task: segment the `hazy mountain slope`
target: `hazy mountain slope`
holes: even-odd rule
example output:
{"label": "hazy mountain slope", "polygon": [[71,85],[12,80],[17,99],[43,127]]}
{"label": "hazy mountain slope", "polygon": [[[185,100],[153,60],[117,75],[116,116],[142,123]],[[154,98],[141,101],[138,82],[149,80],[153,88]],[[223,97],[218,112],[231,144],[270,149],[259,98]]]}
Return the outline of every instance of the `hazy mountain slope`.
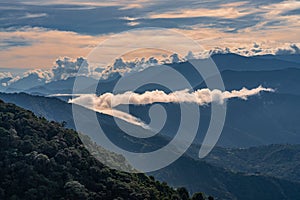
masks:
{"label": "hazy mountain slope", "polygon": [[[72,104],[69,104],[59,99],[51,97],[35,96],[30,95],[25,93],[15,94],[10,94],[0,93],[0,98],[6,102],[13,103],[21,107],[29,110],[33,112],[38,116],[42,116],[49,120],[59,122],[66,122],[65,126],[69,128],[75,129],[75,125],[73,120],[72,109]],[[117,126],[114,120],[111,116],[105,115],[98,113],[97,116],[100,123],[104,130],[114,133],[109,135],[112,140],[117,144],[123,146],[124,148],[129,147],[133,150],[140,150],[146,147],[145,151],[153,150],[153,148],[158,148],[168,142],[164,139],[157,139],[157,137],[149,138],[153,145],[149,146],[148,144],[143,145],[143,141],[147,141],[147,139],[142,139],[137,142],[135,140],[131,141],[132,137],[124,134]],[[79,106],[78,108],[81,109],[83,115],[88,115],[94,112],[87,109],[85,109]],[[136,126],[128,124],[129,127],[132,128],[132,131],[146,131],[146,130]],[[128,138],[124,141],[124,135]],[[86,123],[89,123],[89,119],[87,119]]]}
{"label": "hazy mountain slope", "polygon": [[272,145],[256,147],[253,147],[245,149],[226,149],[218,147],[213,150],[205,160],[210,163],[214,165],[223,167],[233,171],[236,171],[248,173],[264,174],[265,175],[274,176],[288,180],[296,181],[300,182],[300,145],[294,145],[284,144],[280,145]]}
{"label": "hazy mountain slope", "polygon": [[41,79],[37,74],[31,74],[23,78],[21,78],[12,83],[4,89],[6,90],[4,91],[11,92],[23,91],[33,87],[41,86],[45,84],[45,80]]}
{"label": "hazy mountain slope", "polygon": [[[270,144],[279,143],[287,143],[298,144],[300,140],[300,135],[298,134],[300,127],[298,120],[300,116],[300,96],[292,95],[286,95],[274,93],[266,93],[259,96],[249,98],[247,101],[235,99],[228,101],[227,115],[224,128],[218,144],[222,146],[235,147],[245,147]],[[72,120],[72,105],[55,98],[49,98],[24,94],[8,94],[0,93],[0,98],[7,102],[16,103],[17,105],[33,111],[38,115],[44,116],[50,120],[54,120],[59,122],[66,121],[68,127],[74,128],[74,124]],[[169,112],[168,118],[164,128],[161,133],[172,138],[176,130],[179,118],[174,113],[178,113],[178,105],[174,104],[160,104],[165,107],[167,112]],[[210,119],[210,106],[205,107],[201,107],[201,114],[200,127],[196,141],[201,142]],[[132,114],[141,118],[146,122],[150,121],[148,114],[149,106],[132,106],[131,109]],[[110,117],[103,115],[98,115],[107,118],[103,121],[110,119]],[[114,123],[113,119],[108,123]]]}
{"label": "hazy mountain slope", "polygon": [[227,116],[224,129],[222,133],[220,144],[228,146],[233,146],[242,147],[262,145],[267,144],[286,143],[299,144],[300,140],[300,126],[297,120],[300,116],[300,96],[271,93],[266,93],[256,97],[252,97],[245,101],[234,99],[228,102]]}
{"label": "hazy mountain slope", "polygon": [[49,120],[52,120],[58,122],[63,122],[63,121],[67,122],[67,127],[74,128],[73,116],[72,115],[71,105],[67,104],[67,103],[55,98],[49,98],[41,96],[35,96],[29,95],[25,93],[13,94],[0,93],[0,99],[4,100],[5,102],[12,103],[16,104],[16,105],[29,110],[33,112],[38,116],[42,116]]}
{"label": "hazy mountain slope", "polygon": [[275,56],[271,59],[263,59],[259,57],[253,56],[255,57],[247,57],[231,53],[227,54],[216,54],[211,57],[221,71],[226,70],[248,71],[273,70],[291,68],[299,68],[300,66],[298,62],[292,61],[282,60],[280,56],[279,57]]}
{"label": "hazy mountain slope", "polygon": [[[60,80],[47,83],[43,85],[30,88],[24,91],[24,92],[34,94],[46,95],[55,94],[71,94],[73,91],[74,82],[76,78],[75,77],[71,77],[64,80]],[[87,87],[91,85],[96,84],[97,82],[95,79],[87,77],[79,76],[81,77],[77,77],[78,81],[87,85]]]}
{"label": "hazy mountain slope", "polygon": [[298,54],[287,54],[283,55],[265,55],[255,56],[256,58],[265,59],[277,59],[285,61],[293,62],[298,63],[300,63],[300,55]]}
{"label": "hazy mountain slope", "polygon": [[[300,69],[292,68],[280,70],[264,71],[238,71],[226,70],[221,73],[225,86],[226,90],[230,90],[239,89],[243,87],[252,88],[256,87],[260,85],[265,87],[269,87],[275,89],[277,93],[281,93],[290,94],[300,95]],[[197,89],[205,87],[205,83],[201,83],[201,84],[195,87]]]}
{"label": "hazy mountain slope", "polygon": [[[278,143],[285,143],[300,144],[300,124],[297,122],[300,117],[300,96],[275,93],[262,93],[261,95],[248,98],[248,100],[234,99],[227,101],[227,110],[225,124],[218,145],[232,147],[245,147]],[[171,137],[176,133],[180,119],[180,112],[179,105],[175,104],[159,104],[165,107],[168,117],[162,133]],[[210,106],[211,105],[200,107],[201,118],[199,124],[200,128],[199,128],[196,140],[199,143],[201,143],[210,121]],[[131,106],[131,113],[144,121],[149,122],[150,120],[148,113],[151,106],[148,105],[144,106]]]}
{"label": "hazy mountain slope", "polygon": [[0,79],[0,91],[6,90],[5,89],[5,87],[6,83],[12,79],[11,77],[5,77],[7,78],[4,77]]}
{"label": "hazy mountain slope", "polygon": [[157,172],[151,173],[160,180],[166,181],[175,187],[181,185],[187,188],[192,192],[201,189],[207,193],[223,199],[253,200],[260,199],[269,200],[298,199],[300,194],[300,184],[274,178],[268,176],[254,175],[247,175],[240,173],[232,173],[221,168],[215,167],[202,161],[197,161],[188,157],[181,157],[181,158],[169,166]]}

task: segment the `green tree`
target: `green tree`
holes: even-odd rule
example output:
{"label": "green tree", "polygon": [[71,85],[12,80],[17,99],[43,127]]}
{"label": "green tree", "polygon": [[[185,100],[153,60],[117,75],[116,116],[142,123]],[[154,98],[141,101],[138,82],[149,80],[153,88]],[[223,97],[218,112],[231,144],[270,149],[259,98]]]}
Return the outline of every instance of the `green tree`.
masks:
{"label": "green tree", "polygon": [[199,192],[197,193],[196,193],[192,196],[192,200],[205,200],[205,195],[203,193]]}
{"label": "green tree", "polygon": [[182,200],[189,200],[189,194],[186,188],[182,187],[181,187],[177,189],[179,195],[181,199]]}

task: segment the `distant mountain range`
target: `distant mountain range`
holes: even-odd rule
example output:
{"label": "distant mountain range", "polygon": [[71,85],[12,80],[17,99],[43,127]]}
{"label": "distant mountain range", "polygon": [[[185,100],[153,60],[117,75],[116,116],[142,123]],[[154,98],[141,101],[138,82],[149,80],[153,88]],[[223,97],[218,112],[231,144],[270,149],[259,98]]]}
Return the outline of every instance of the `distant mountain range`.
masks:
{"label": "distant mountain range", "polygon": [[216,64],[220,71],[226,70],[247,71],[253,71],[270,70],[274,70],[290,68],[299,68],[299,55],[295,55],[293,58],[291,55],[268,55],[248,57],[243,56],[235,54],[230,53],[228,54],[216,54],[211,57]]}
{"label": "distant mountain range", "polygon": [[[227,101],[227,110],[225,123],[218,145],[229,147],[246,147],[262,145],[283,143],[298,144],[300,143],[300,134],[299,136],[300,126],[298,120],[300,116],[300,96],[287,94],[273,93],[262,93],[262,95],[251,97],[247,100],[233,99]],[[164,107],[168,115],[167,120],[163,129],[162,134],[173,137],[178,127],[176,124],[180,124],[180,112],[179,105],[175,104],[160,104]],[[200,107],[201,118],[200,119],[198,133],[196,139],[196,143],[202,143],[203,137],[207,130],[210,120],[211,106],[206,106]],[[137,117],[148,123],[151,121],[147,113],[151,106],[147,105],[145,106],[131,106],[130,111],[132,115]]]}
{"label": "distant mountain range", "polygon": [[[280,178],[293,181],[300,182],[300,145],[280,144],[273,144],[273,145],[254,147],[243,149],[224,148],[216,147],[205,159],[205,161],[216,166],[219,166],[235,172],[241,172],[259,175],[262,174],[270,176],[274,176]],[[196,147],[194,150],[194,156],[198,152]]]}
{"label": "distant mountain range", "polygon": [[[272,87],[281,87],[279,84],[282,79],[284,79],[282,83],[283,84],[287,83],[288,76],[283,76],[278,79],[281,71],[277,71],[290,68],[294,68],[294,70],[282,71],[285,73],[290,73],[295,78],[299,72],[296,69],[300,70],[300,63],[298,55],[292,55],[280,56],[268,55],[262,56],[246,57],[235,54],[214,54],[212,58],[219,70],[225,74],[224,80],[226,87],[233,88],[257,84],[271,83]],[[61,93],[72,93],[75,78],[71,77],[64,80],[58,80],[47,83],[36,74],[32,74],[30,75],[15,81],[6,87],[1,86],[0,89],[4,92],[24,92],[34,94],[47,95]],[[83,90],[82,92],[95,92],[88,89],[88,84],[93,85],[98,84],[97,94],[100,94],[112,91],[114,85],[121,76],[117,73],[110,76],[107,80],[103,80],[99,82],[89,77],[80,77],[84,80],[80,81],[87,84],[87,91]],[[168,64],[171,68],[176,70],[185,75],[193,87],[197,87],[201,86],[202,79],[195,76],[195,71],[189,62],[178,63]],[[206,62],[206,60],[194,60],[191,62],[196,63],[200,66]],[[230,74],[227,70],[238,71],[234,74]],[[9,81],[7,79],[1,79],[0,83]],[[243,85],[231,85],[235,83]],[[248,71],[255,71],[249,74]],[[297,74],[292,74],[294,71]],[[277,70],[274,72],[267,72]],[[256,77],[255,80],[251,78]],[[263,80],[259,81],[261,77]],[[294,89],[295,88],[291,88],[290,91]],[[228,77],[231,81],[227,80]]]}
{"label": "distant mountain range", "polygon": [[[226,90],[230,91],[236,89],[240,89],[241,87],[254,88],[259,85],[263,85],[265,87],[269,87],[275,89],[276,93],[287,94],[300,95],[300,89],[299,91],[300,83],[300,69],[292,68],[287,68],[287,69],[263,71],[240,71],[226,70],[221,73],[222,78],[224,82]],[[205,87],[205,83],[203,82],[194,88],[197,89]],[[211,77],[212,80],[215,77]]]}

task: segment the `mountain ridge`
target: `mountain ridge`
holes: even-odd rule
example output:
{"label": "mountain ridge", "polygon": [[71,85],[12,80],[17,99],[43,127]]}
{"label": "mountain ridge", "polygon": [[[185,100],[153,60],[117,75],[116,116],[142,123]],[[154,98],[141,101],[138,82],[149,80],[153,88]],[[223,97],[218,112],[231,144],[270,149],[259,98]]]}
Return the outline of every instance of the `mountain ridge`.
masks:
{"label": "mountain ridge", "polygon": [[[223,168],[215,166],[206,161],[198,161],[192,158],[188,155],[185,155],[169,166],[156,172],[149,174],[154,176],[159,180],[168,182],[174,187],[184,186],[188,188],[191,193],[200,190],[206,193],[222,199],[250,199],[263,197],[265,199],[293,199],[292,195],[298,195],[295,188],[299,188],[300,186],[296,183],[271,177],[259,175],[250,175],[243,173],[232,172]],[[110,125],[111,127],[107,127],[110,132],[110,137],[115,142],[124,143],[124,139],[130,141],[127,145],[130,145],[135,143],[139,145],[135,148],[128,146],[132,149],[127,150],[141,150],[148,151],[156,148],[168,141],[168,138],[160,137],[154,138],[151,140],[144,140],[135,142],[135,141],[127,137],[119,137],[123,133],[118,131],[118,128],[112,126],[113,125],[111,117],[106,117],[104,116],[99,118],[102,122],[104,126]],[[60,102],[61,106],[56,109],[63,108],[62,112],[65,117],[72,116],[66,112],[65,108],[71,106],[60,100],[54,98],[36,97],[31,97],[34,101],[35,98],[40,99],[45,99],[44,104],[29,103],[28,106],[33,105],[44,109],[44,113],[48,113],[47,108],[53,112],[53,108],[43,105],[49,101]],[[250,189],[241,194],[238,192],[244,188],[251,188],[251,185],[256,182],[262,184],[262,186]],[[271,191],[274,196],[269,197],[260,190],[262,187]],[[284,195],[276,192],[281,190],[285,191]],[[251,196],[250,194],[255,193],[256,190],[256,196]],[[25,96],[30,97],[30,95],[26,94],[21,94]],[[23,100],[19,99],[20,102],[27,102]],[[209,169],[211,173],[205,172]],[[71,125],[67,123],[67,127]],[[292,191],[290,193],[288,188]]]}

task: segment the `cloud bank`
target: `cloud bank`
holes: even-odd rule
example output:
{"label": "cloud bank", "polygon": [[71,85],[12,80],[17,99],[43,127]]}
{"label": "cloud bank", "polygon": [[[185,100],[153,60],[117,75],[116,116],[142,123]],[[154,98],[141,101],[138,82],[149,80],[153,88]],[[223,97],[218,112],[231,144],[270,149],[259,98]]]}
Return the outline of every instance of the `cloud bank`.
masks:
{"label": "cloud bank", "polygon": [[256,95],[262,92],[274,92],[274,90],[270,88],[265,88],[261,86],[252,89],[242,88],[241,90],[225,91],[205,89],[200,89],[193,92],[189,92],[189,90],[185,90],[177,91],[170,93],[166,93],[163,91],[157,90],[151,91],[147,91],[141,94],[130,91],[120,94],[106,93],[100,96],[96,96],[95,94],[83,94],[76,98],[69,100],[69,103],[80,105],[87,108],[95,111],[113,116],[121,119],[133,124],[141,126],[147,129],[147,125],[137,118],[129,114],[115,109],[118,105],[144,105],[156,103],[194,103],[200,106],[206,105],[213,102],[223,104],[225,100],[233,98],[239,98],[245,100],[250,96]]}
{"label": "cloud bank", "polygon": [[[278,48],[270,49],[266,48],[263,43],[254,42],[251,46],[238,48],[223,48],[215,47],[210,50],[204,50],[201,52],[195,52],[189,51],[186,55],[182,57],[175,53],[157,52],[150,52],[146,55],[138,55],[135,57],[129,57],[129,61],[126,57],[117,58],[113,63],[106,66],[103,64],[96,63],[90,64],[86,58],[80,57],[73,59],[69,57],[62,57],[56,60],[53,67],[50,69],[41,69],[29,70],[22,74],[14,75],[13,73],[9,74],[0,74],[0,79],[7,78],[12,78],[0,84],[5,87],[9,86],[26,79],[31,80],[31,85],[27,80],[28,84],[27,89],[43,84],[61,80],[65,80],[71,77],[81,76],[104,80],[109,78],[113,74],[119,73],[122,76],[134,72],[139,72],[149,67],[166,64],[182,62],[193,59],[204,59],[216,54],[225,54],[232,53],[249,56],[269,54],[276,55],[300,55],[300,50],[299,48],[300,44],[287,44]],[[19,89],[15,85],[14,88]]]}
{"label": "cloud bank", "polygon": [[113,64],[106,66],[94,66],[89,64],[87,59],[79,56],[76,60],[68,57],[62,57],[56,60],[54,66],[50,69],[39,69],[29,70],[20,75],[15,75],[15,76],[11,73],[0,73],[0,79],[7,78],[12,78],[5,83],[1,84],[6,87],[18,82],[22,80],[31,80],[31,85],[30,83],[27,89],[42,84],[49,83],[54,81],[65,80],[71,77],[75,77],[80,76],[89,77],[97,79],[105,79],[109,78],[112,74],[119,73],[120,75],[124,75],[133,72],[137,72],[142,71],[148,67],[155,66],[161,64],[180,62],[185,61],[181,58],[179,58],[177,54],[172,54],[174,55],[167,56],[163,59],[159,60],[153,57],[130,60],[127,61],[121,58],[116,59]]}
{"label": "cloud bank", "polygon": [[[11,73],[1,73],[0,75],[0,79],[7,78],[11,78],[10,80],[5,83],[1,84],[6,87],[12,85],[21,81],[27,81],[28,83],[28,88],[33,87],[38,85],[60,80],[65,80],[70,77],[81,76],[90,76],[87,62],[85,58],[80,57],[76,59],[73,59],[66,57],[63,58],[60,58],[56,60],[55,65],[50,69],[37,69],[25,71],[23,74],[19,75],[14,75]],[[78,74],[78,72],[80,68],[83,68],[79,71],[82,73]]]}
{"label": "cloud bank", "polygon": [[0,72],[0,80],[6,78],[11,78],[14,76],[9,72]]}
{"label": "cloud bank", "polygon": [[[62,57],[56,60],[53,67],[49,69],[42,69],[30,70],[22,74],[15,75],[13,74],[1,74],[0,79],[7,78],[11,78],[0,84],[4,87],[0,89],[2,90],[10,86],[16,89],[29,89],[43,84],[61,80],[65,80],[71,77],[81,76],[104,80],[109,78],[112,75],[117,73],[122,76],[134,72],[139,72],[149,67],[164,64],[184,62],[184,61],[192,59],[203,59],[215,54],[224,54],[233,53],[247,56],[271,54],[274,55],[300,55],[300,43],[287,43],[282,46],[278,46],[275,48],[270,48],[263,43],[257,42],[252,42],[251,46],[246,46],[235,48],[225,47],[227,48],[213,47],[208,50],[204,50],[201,52],[194,52],[192,51],[186,52],[187,56],[181,55],[177,55],[176,53],[168,52],[159,52],[143,50],[141,55],[139,51],[132,55],[124,55],[124,57],[118,58],[112,64],[106,64],[110,62],[100,63],[90,63],[86,58],[80,57],[73,59],[69,57]],[[232,41],[235,44],[239,42],[235,37]],[[23,83],[16,86],[15,83],[20,83],[21,80]],[[209,40],[203,41],[208,43],[211,41]],[[225,46],[231,46],[226,44]],[[26,82],[26,85],[22,84]]]}

